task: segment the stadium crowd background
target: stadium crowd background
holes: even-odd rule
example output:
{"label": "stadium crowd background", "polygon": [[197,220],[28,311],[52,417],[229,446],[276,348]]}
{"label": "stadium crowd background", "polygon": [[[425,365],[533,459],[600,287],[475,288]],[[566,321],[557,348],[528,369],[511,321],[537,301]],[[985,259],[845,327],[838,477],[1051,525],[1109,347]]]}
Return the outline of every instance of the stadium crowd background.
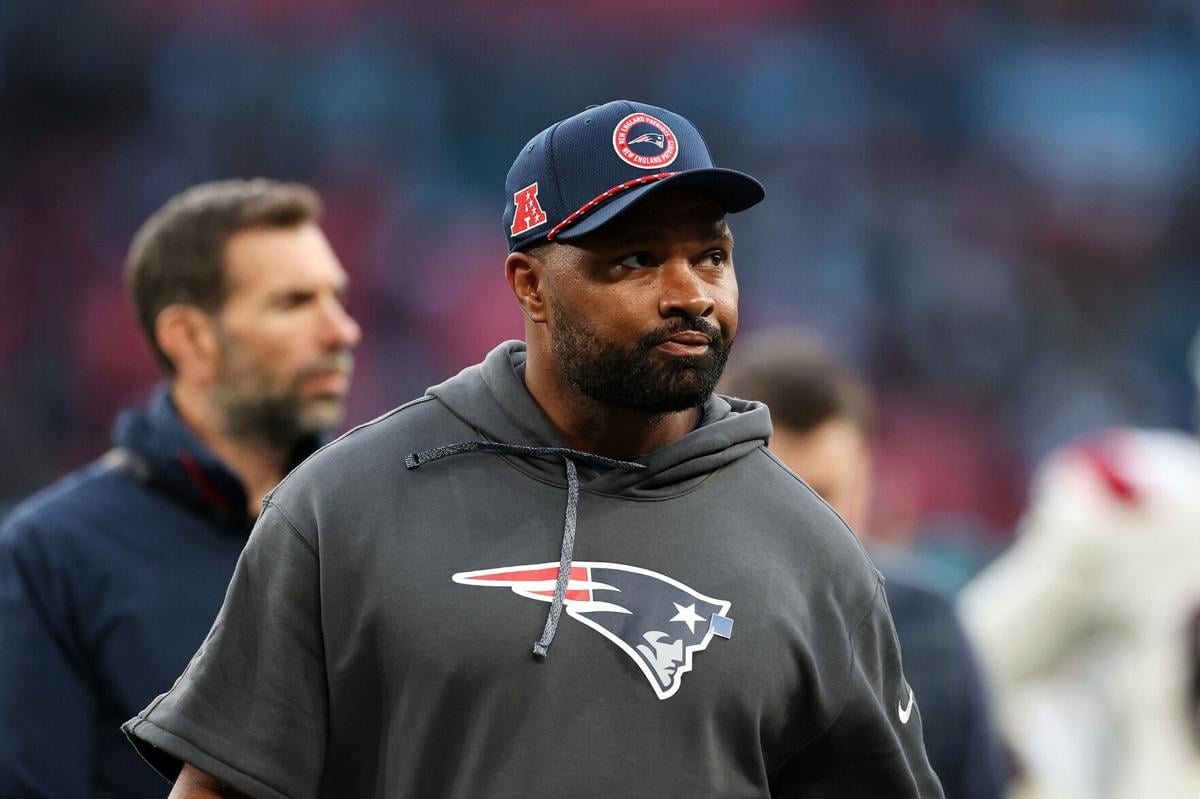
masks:
{"label": "stadium crowd background", "polygon": [[593,103],[621,97],[668,105],[702,126],[719,161],[763,178],[768,202],[735,221],[744,331],[797,323],[817,328],[874,380],[881,412],[876,533],[936,555],[950,592],[1012,534],[1035,462],[1064,439],[1113,424],[1193,426],[1193,390],[1184,364],[1200,316],[1200,6],[1187,0],[1078,0],[967,2],[944,0],[694,0],[684,3],[620,0],[405,3],[358,0],[5,0],[0,5],[0,452],[0,510],[106,449],[115,411],[144,397],[158,375],[124,295],[119,274],[132,232],[165,198],[200,180],[260,175],[311,182],[326,198],[325,228],[352,277],[351,309],[365,330],[349,415],[355,423],[379,414],[478,359],[499,339],[521,335],[520,317],[504,282],[500,219],[504,174],[527,133]]}

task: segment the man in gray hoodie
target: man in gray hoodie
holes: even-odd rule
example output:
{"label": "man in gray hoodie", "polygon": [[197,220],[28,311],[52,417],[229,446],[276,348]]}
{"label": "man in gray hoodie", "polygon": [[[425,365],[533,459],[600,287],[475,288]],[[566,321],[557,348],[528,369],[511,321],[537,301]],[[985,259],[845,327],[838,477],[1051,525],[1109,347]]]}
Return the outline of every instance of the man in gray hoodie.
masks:
{"label": "man in gray hoodie", "polygon": [[765,406],[713,395],[737,328],[737,289],[727,215],[761,201],[762,186],[745,174],[716,168],[698,131],[683,117],[657,107],[617,100],[556,123],[527,143],[510,170],[506,189],[507,279],[526,318],[526,341],[502,343],[480,363],[318,452],[270,494],[210,635],[177,684],[124,726],[134,744],[175,786],[172,797],[522,797],[533,794],[591,797],[942,797],[922,746],[920,714],[905,678],[880,579],[850,531],[826,505],[765,450],[772,429]]}

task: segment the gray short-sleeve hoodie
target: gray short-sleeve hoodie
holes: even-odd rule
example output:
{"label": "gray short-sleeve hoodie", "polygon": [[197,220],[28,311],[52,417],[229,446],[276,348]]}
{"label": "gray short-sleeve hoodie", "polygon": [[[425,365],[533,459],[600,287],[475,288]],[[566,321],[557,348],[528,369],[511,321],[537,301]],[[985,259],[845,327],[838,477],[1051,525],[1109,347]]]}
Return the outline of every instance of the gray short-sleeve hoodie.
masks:
{"label": "gray short-sleeve hoodie", "polygon": [[[771,429],[765,406],[713,395],[696,430],[666,447],[621,466],[570,453],[523,386],[524,344],[508,341],[470,368],[407,405],[345,435],[304,462],[269,496],[206,642],[175,685],[124,727],[149,762],[172,780],[185,760],[254,797],[818,797],[899,799],[942,796],[921,744],[920,715],[907,683],[878,574],[840,518],[764,449]],[[543,449],[536,452],[469,450],[427,457],[447,445],[483,441]],[[530,645],[544,635],[557,586],[562,611],[546,657],[532,656]],[[568,559],[562,543],[573,512],[574,543]]]}

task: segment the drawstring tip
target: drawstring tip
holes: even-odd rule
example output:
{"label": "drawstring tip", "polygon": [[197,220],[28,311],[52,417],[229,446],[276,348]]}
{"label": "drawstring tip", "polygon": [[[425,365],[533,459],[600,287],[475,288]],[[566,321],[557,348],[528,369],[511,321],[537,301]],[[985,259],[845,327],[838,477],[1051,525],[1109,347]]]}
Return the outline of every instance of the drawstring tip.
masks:
{"label": "drawstring tip", "polygon": [[540,641],[537,641],[532,648],[532,654],[538,658],[545,659],[548,654],[548,647]]}
{"label": "drawstring tip", "polygon": [[414,469],[420,466],[420,462],[417,452],[406,456],[404,461],[406,469]]}

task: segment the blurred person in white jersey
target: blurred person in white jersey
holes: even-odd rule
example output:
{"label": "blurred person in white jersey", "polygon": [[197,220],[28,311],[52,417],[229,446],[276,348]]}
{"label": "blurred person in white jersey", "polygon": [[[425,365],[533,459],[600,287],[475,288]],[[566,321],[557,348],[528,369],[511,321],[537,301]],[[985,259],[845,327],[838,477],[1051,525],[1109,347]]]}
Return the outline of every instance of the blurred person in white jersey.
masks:
{"label": "blurred person in white jersey", "polygon": [[[1111,430],[1061,448],[1042,462],[1015,544],[966,588],[960,598],[962,615],[990,678],[1002,727],[1025,772],[1024,796],[1076,799],[1194,799],[1200,795],[1200,440],[1178,431],[1124,428]],[[1192,375],[1200,371],[1200,336],[1192,348]]]}

